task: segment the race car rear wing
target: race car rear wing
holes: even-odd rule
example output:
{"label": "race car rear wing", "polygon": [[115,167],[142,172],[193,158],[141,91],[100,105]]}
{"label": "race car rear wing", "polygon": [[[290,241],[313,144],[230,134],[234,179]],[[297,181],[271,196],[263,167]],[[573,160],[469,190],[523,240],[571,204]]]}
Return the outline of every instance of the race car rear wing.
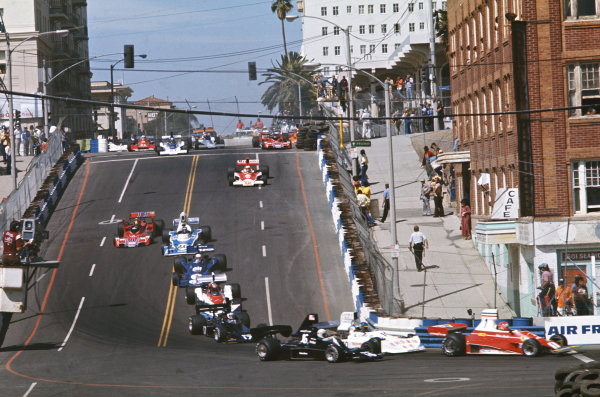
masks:
{"label": "race car rear wing", "polygon": [[251,334],[254,340],[259,340],[269,335],[281,334],[284,337],[289,337],[292,332],[292,327],[288,325],[276,325],[272,326],[268,326],[253,328],[250,331]]}
{"label": "race car rear wing", "polygon": [[258,166],[259,164],[259,160],[254,159],[250,160],[251,159],[246,160],[246,159],[244,160],[238,160],[237,163],[238,166],[247,166],[245,165]]}
{"label": "race car rear wing", "polygon": [[168,246],[163,246],[163,256],[180,256],[184,255],[200,253],[205,252],[211,252],[215,251],[214,245],[195,245],[186,247],[186,252],[182,252],[181,250],[176,249],[172,249]]}
{"label": "race car rear wing", "polygon": [[226,274],[211,274],[213,275],[208,275],[194,278],[194,281],[199,284],[207,284],[213,282],[219,283],[223,283],[227,282],[227,278]]}
{"label": "race car rear wing", "polygon": [[358,317],[356,312],[342,312],[340,316],[340,322],[338,327],[338,331],[349,331],[351,327],[357,318]]}
{"label": "race car rear wing", "polygon": [[[188,217],[187,220],[187,224],[194,225],[199,224],[199,217]],[[180,220],[178,219],[174,219],[173,222],[173,226],[175,227],[179,226]]]}
{"label": "race car rear wing", "polygon": [[136,218],[155,217],[155,212],[153,211],[148,211],[146,212],[132,212],[129,214],[129,218],[131,219]]}
{"label": "race car rear wing", "polygon": [[[172,137],[169,135],[165,135],[160,137],[162,138],[160,139],[168,139]],[[180,139],[183,137],[180,135],[173,135],[172,138]]]}
{"label": "race car rear wing", "polygon": [[437,325],[431,326],[427,326],[428,333],[434,336],[443,337],[447,336],[448,333],[457,332],[465,332],[467,329],[467,325],[458,323],[448,323],[444,324]]}

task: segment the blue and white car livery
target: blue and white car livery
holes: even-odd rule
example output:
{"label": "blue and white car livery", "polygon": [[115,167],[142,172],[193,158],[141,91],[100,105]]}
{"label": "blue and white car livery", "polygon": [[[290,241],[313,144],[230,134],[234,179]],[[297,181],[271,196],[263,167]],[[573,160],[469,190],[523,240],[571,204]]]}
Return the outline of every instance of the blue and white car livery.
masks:
{"label": "blue and white car livery", "polygon": [[173,225],[176,229],[171,231],[163,230],[162,236],[163,242],[162,253],[166,256],[186,255],[214,251],[214,246],[205,244],[211,240],[211,228],[208,226],[201,226],[195,230],[189,225],[195,225],[199,224],[199,217],[193,217],[187,218],[185,212],[182,212],[179,219],[173,219]]}

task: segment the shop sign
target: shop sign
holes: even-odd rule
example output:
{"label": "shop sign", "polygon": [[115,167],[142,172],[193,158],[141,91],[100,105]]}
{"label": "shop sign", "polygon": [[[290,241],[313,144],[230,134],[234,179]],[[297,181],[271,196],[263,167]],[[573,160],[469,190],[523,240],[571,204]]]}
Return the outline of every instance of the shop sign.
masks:
{"label": "shop sign", "polygon": [[579,261],[591,261],[591,257],[593,256],[600,259],[600,251],[575,251],[573,252],[562,252],[562,262],[566,262],[569,260],[576,262]]}
{"label": "shop sign", "polygon": [[519,205],[518,188],[498,188],[496,194],[496,199],[494,203],[492,214],[492,219],[513,219],[518,218],[519,214]]}
{"label": "shop sign", "polygon": [[600,316],[568,316],[566,317],[548,317],[545,322],[545,330],[547,339],[556,334],[561,334],[566,337],[569,345],[576,345],[597,344],[600,339]]}

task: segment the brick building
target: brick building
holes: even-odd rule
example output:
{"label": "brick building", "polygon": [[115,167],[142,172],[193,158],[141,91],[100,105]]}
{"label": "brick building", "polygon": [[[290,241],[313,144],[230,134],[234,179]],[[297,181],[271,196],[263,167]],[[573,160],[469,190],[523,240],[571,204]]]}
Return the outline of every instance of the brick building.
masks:
{"label": "brick building", "polygon": [[584,273],[595,300],[593,257],[600,256],[600,155],[594,149],[600,142],[600,42],[600,15],[593,0],[568,1],[473,0],[448,1],[449,52],[453,114],[462,115],[454,119],[454,136],[459,139],[459,149],[467,154],[460,165],[455,165],[458,200],[469,198],[473,212],[474,242],[491,269],[495,262],[498,275],[498,285],[517,314],[534,316],[537,312],[535,297],[540,284],[538,264],[549,263],[556,279],[564,276],[570,285],[576,273]]}

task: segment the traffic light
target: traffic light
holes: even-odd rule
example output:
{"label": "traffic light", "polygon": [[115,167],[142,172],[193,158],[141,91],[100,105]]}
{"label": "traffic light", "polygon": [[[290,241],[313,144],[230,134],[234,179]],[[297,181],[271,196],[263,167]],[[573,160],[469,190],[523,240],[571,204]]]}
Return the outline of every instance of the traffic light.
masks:
{"label": "traffic light", "polygon": [[21,111],[17,110],[15,110],[15,124],[16,124],[20,123],[21,119]]}
{"label": "traffic light", "polygon": [[256,63],[257,62],[248,62],[248,68],[249,76],[249,80],[257,80]]}
{"label": "traffic light", "polygon": [[124,45],[124,67],[127,68],[134,68],[134,45]]}
{"label": "traffic light", "polygon": [[426,67],[422,69],[422,73],[421,78],[422,76],[422,81],[428,81],[429,79],[428,67]]}

